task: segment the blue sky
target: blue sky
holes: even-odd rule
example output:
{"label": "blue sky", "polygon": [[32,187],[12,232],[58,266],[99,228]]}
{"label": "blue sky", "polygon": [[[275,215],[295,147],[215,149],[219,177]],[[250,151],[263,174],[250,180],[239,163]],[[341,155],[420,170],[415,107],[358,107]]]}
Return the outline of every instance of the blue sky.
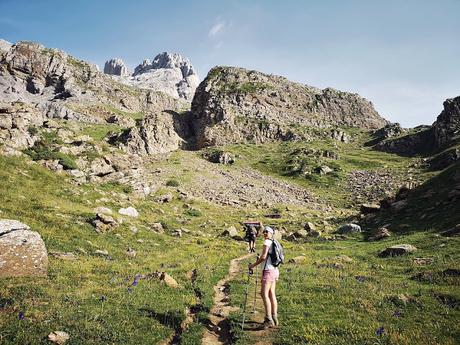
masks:
{"label": "blue sky", "polygon": [[291,80],[322,88],[329,87],[358,93],[372,101],[381,115],[406,127],[432,123],[440,112],[445,99],[460,95],[460,0],[345,0],[303,1],[289,0],[277,1],[237,0],[153,1],[83,0],[67,1],[45,0],[0,0],[0,37],[14,43],[19,40],[37,41],[48,47],[59,48],[77,57],[103,66],[105,60],[114,57],[121,57],[131,69],[145,58],[151,58],[161,51],[179,52],[190,59],[202,79],[211,67],[217,65],[239,66],[285,76]]}

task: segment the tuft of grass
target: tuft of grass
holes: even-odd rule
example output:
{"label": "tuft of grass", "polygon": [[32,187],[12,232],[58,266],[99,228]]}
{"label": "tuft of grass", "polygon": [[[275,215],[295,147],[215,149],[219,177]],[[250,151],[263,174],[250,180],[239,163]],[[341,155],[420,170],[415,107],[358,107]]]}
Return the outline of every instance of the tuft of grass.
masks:
{"label": "tuft of grass", "polygon": [[175,179],[171,179],[166,182],[166,186],[174,187],[178,187],[180,185],[179,181],[178,181]]}

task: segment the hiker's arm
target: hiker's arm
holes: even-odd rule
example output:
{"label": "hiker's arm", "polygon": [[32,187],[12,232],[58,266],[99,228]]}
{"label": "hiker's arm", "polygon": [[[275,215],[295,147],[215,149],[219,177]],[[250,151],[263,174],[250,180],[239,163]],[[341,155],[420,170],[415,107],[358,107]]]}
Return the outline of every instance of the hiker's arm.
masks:
{"label": "hiker's arm", "polygon": [[249,267],[251,269],[256,266],[265,261],[267,257],[269,249],[269,246],[265,245],[264,245],[261,257],[253,264],[250,264]]}

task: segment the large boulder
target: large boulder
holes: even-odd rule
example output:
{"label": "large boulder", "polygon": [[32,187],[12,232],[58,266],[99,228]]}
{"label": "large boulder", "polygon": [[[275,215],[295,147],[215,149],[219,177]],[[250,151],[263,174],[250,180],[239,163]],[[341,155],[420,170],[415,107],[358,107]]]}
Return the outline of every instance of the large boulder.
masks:
{"label": "large boulder", "polygon": [[16,220],[2,219],[0,222],[0,277],[39,276],[46,276],[48,268],[48,257],[45,245],[39,233],[31,230],[28,226]]}
{"label": "large boulder", "polygon": [[341,234],[359,233],[362,231],[360,226],[356,224],[350,223],[351,224],[346,224],[340,227],[336,230],[336,233]]}
{"label": "large boulder", "polygon": [[395,245],[387,248],[380,252],[379,255],[381,257],[398,256],[407,254],[415,252],[417,248],[409,244],[401,244],[399,245]]}

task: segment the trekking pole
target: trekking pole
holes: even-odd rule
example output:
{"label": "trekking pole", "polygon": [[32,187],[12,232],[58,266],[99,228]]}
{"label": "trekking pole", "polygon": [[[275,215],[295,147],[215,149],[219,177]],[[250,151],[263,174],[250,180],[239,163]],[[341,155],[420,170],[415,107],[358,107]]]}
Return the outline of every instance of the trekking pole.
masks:
{"label": "trekking pole", "polygon": [[244,329],[245,317],[245,313],[247,301],[248,291],[250,280],[250,275],[252,274],[252,270],[250,268],[248,271],[248,276],[246,288],[244,303],[243,308],[243,312],[242,325],[242,329]]}
{"label": "trekking pole", "polygon": [[[255,312],[256,304],[257,289],[258,281],[258,266],[256,266],[255,284],[254,296],[253,305],[253,309],[252,313],[254,314],[256,311]],[[260,254],[257,254],[257,260],[259,260]]]}

